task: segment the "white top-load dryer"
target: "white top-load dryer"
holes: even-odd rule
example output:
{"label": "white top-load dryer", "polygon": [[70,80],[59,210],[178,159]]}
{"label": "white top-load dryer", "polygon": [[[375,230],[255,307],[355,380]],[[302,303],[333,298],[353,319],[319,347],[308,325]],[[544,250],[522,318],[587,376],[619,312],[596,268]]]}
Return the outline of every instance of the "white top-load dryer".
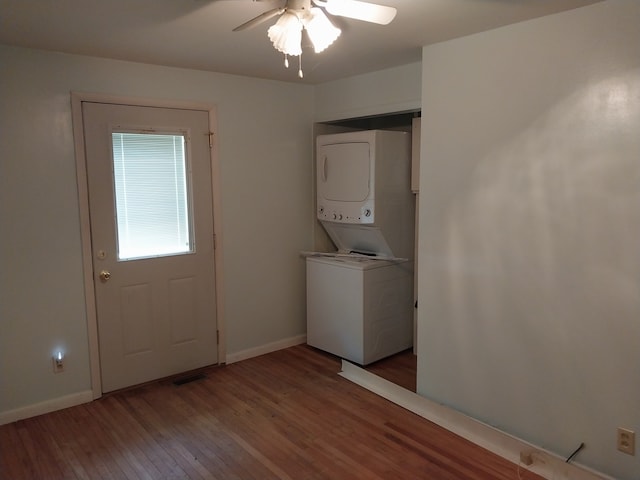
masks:
{"label": "white top-load dryer", "polygon": [[318,136],[317,141],[317,216],[338,250],[327,254],[308,255],[307,260],[307,344],[360,364],[365,365],[411,347],[413,343],[413,288],[414,198],[410,188],[410,135],[404,132],[373,130]]}

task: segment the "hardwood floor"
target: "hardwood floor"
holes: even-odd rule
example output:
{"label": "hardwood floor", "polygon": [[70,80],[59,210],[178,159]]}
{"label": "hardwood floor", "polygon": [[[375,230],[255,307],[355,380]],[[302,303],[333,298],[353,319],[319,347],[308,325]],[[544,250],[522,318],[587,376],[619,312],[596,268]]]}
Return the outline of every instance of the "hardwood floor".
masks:
{"label": "hardwood floor", "polygon": [[[207,370],[205,378],[178,386],[167,380],[110,395],[95,402],[0,426],[0,478],[14,480],[31,479],[418,479],[449,480],[518,479],[517,466],[385,400],[337,375],[341,365],[338,359],[306,346],[298,346],[248,360]],[[523,470],[520,478],[532,480],[541,478]]]}
{"label": "hardwood floor", "polygon": [[366,366],[364,369],[393,383],[416,393],[416,380],[417,358],[413,353],[412,349],[399,353]]}

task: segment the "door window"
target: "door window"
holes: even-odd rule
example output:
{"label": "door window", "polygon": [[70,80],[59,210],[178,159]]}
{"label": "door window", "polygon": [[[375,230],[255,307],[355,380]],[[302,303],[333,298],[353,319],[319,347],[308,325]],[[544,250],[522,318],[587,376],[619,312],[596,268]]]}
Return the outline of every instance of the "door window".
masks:
{"label": "door window", "polygon": [[114,185],[116,209],[117,239],[118,260],[127,260],[190,253],[194,251],[190,205],[190,186],[189,169],[187,163],[185,134],[171,134],[112,132]]}

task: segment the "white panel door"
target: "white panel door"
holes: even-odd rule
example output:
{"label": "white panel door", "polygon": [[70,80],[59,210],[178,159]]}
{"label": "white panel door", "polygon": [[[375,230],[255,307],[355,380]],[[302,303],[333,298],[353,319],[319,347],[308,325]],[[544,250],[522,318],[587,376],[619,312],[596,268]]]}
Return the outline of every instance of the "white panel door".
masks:
{"label": "white panel door", "polygon": [[103,393],[217,363],[217,325],[215,311],[213,211],[208,112],[204,111],[107,104],[84,102],[82,108],[85,138],[93,261],[102,384]]}

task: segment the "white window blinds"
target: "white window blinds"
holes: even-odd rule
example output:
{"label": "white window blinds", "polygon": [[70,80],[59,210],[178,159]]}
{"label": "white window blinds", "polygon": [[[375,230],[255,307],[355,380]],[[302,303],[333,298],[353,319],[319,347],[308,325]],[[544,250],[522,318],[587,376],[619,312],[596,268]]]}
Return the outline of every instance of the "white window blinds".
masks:
{"label": "white window blinds", "polygon": [[118,244],[118,258],[122,260],[187,253],[193,251],[189,193],[188,171],[185,153],[185,140],[183,135],[136,133],[112,133],[113,151],[113,165],[115,189]]}

